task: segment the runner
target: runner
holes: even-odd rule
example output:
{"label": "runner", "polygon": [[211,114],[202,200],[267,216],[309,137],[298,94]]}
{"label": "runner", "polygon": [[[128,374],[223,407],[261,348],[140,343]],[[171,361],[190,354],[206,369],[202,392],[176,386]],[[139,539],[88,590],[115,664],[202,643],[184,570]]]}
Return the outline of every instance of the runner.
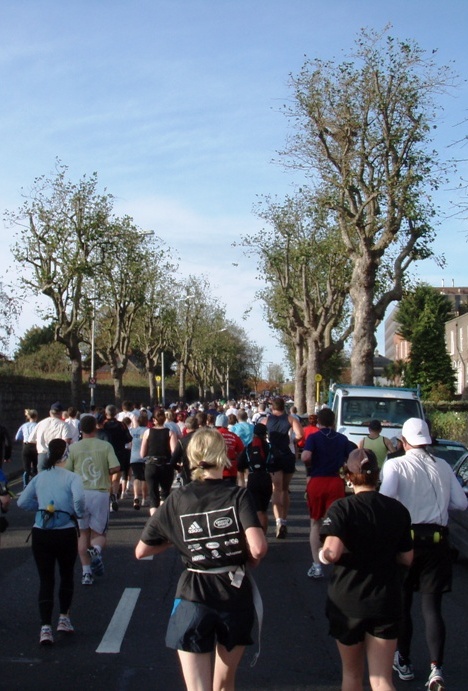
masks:
{"label": "runner", "polygon": [[[119,507],[118,504],[118,497],[120,490],[120,486],[121,476],[128,476],[128,471],[130,456],[127,445],[133,440],[127,426],[117,419],[117,408],[113,405],[107,405],[105,411],[105,421],[103,425],[103,429],[107,436],[108,440],[112,446],[119,462],[120,466],[120,472],[116,470],[111,479],[111,483],[110,506],[112,511],[117,511]],[[132,408],[134,404],[129,404]]]}
{"label": "runner", "polygon": [[141,454],[141,446],[143,436],[148,428],[149,420],[147,410],[141,410],[137,423],[137,427],[131,428],[130,431],[132,437],[130,465],[133,477],[133,496],[134,494],[133,505],[134,509],[139,510],[141,506],[145,506],[147,501],[147,487],[145,479],[145,460]]}
{"label": "runner", "polygon": [[334,430],[335,414],[330,408],[324,408],[318,412],[318,420],[319,432],[311,435],[306,440],[304,450],[301,457],[307,469],[308,481],[306,491],[310,517],[310,543],[313,562],[307,573],[310,578],[319,579],[323,578],[323,570],[319,558],[321,522],[331,504],[345,495],[344,481],[340,474],[340,470],[351,452],[356,446],[343,435]]}
{"label": "runner", "polygon": [[171,457],[177,446],[177,435],[165,426],[166,417],[164,410],[159,409],[154,416],[155,427],[147,429],[142,438],[141,454],[145,461],[145,478],[149,493],[150,515],[154,514],[161,503],[165,501],[169,495],[174,477],[174,469],[171,463]]}
{"label": "runner", "polygon": [[49,450],[49,444],[51,440],[59,438],[64,440],[69,444],[72,438],[72,434],[68,424],[62,420],[63,408],[59,400],[51,405],[48,418],[41,420],[32,431],[29,438],[29,442],[36,444],[38,456],[38,471],[41,471],[48,458]]}
{"label": "runner", "polygon": [[[223,469],[229,464],[223,439],[216,430],[206,428],[195,432],[188,448],[190,463],[193,470],[193,481],[181,489],[171,494],[166,502],[148,522],[136,548],[137,559],[162,553],[172,544],[179,550],[186,568],[180,578],[166,637],[166,645],[178,652],[187,689],[207,690],[216,689],[234,690],[236,671],[246,646],[252,643],[251,633],[254,621],[254,605],[251,579],[244,574],[247,563],[256,565],[267,552],[267,544],[248,491],[240,488],[227,485],[223,480]],[[215,651],[213,668],[212,655]]]}
{"label": "runner", "polygon": [[26,409],[24,413],[27,421],[21,425],[16,434],[15,441],[23,441],[22,451],[23,473],[23,489],[27,485],[31,478],[37,474],[38,457],[36,444],[29,441],[31,435],[37,424],[38,414],[36,410],[32,409]]}
{"label": "runner", "polygon": [[109,515],[109,503],[110,475],[118,471],[119,462],[110,443],[96,438],[96,419],[92,416],[84,416],[81,423],[82,440],[72,444],[64,467],[82,477],[85,494],[85,509],[82,516],[79,520],[80,534],[78,545],[79,554],[82,567],[82,585],[88,586],[93,584],[95,576],[102,576],[104,572],[102,557],[102,552],[105,546]]}
{"label": "runner", "polygon": [[240,475],[240,486],[245,486],[245,471],[247,471],[247,487],[252,495],[259,519],[263,529],[266,535],[268,524],[268,509],[272,494],[272,481],[270,471],[270,466],[272,461],[271,446],[266,438],[267,432],[267,426],[258,422],[253,428],[254,435],[253,440],[249,443],[241,454],[239,459],[238,468]]}
{"label": "runner", "polygon": [[85,506],[85,499],[82,480],[75,474],[55,465],[62,460],[66,450],[66,442],[61,439],[55,439],[50,442],[48,456],[43,463],[42,471],[31,480],[18,498],[18,507],[37,512],[32,530],[32,550],[39,575],[40,583],[38,599],[41,622],[40,644],[45,645],[53,644],[52,621],[54,599],[55,567],[58,563],[60,574],[59,598],[60,612],[57,628],[58,632],[73,633],[74,629],[70,620],[70,609],[73,597],[74,587],[73,572],[77,554],[78,542],[76,516],[82,516]]}
{"label": "runner", "polygon": [[228,416],[224,414],[217,415],[215,422],[215,426],[218,432],[223,436],[226,446],[226,450],[227,456],[230,462],[230,465],[224,468],[223,477],[226,483],[234,485],[237,483],[238,475],[238,471],[237,467],[238,459],[244,448],[244,445],[241,439],[234,433],[228,429]]}
{"label": "runner", "polygon": [[293,416],[285,413],[285,402],[283,398],[278,397],[274,399],[271,407],[272,411],[266,422],[269,440],[272,448],[273,464],[272,463],[273,474],[272,478],[273,482],[273,511],[276,522],[276,539],[284,539],[287,535],[287,519],[290,505],[289,488],[295,469],[295,454],[290,447],[290,430],[293,430],[297,443],[303,436],[301,423]]}
{"label": "runner", "polygon": [[345,478],[353,484],[354,494],[333,503],[327,512],[321,531],[324,544],[320,552],[321,563],[334,563],[333,575],[328,588],[327,611],[331,634],[336,640],[342,663],[342,691],[355,691],[362,688],[364,666],[367,658],[371,688],[376,691],[394,689],[392,682],[392,665],[402,608],[401,596],[402,580],[398,564],[408,567],[413,557],[410,514],[401,503],[377,493],[376,489],[379,478],[379,467],[375,454],[371,451],[357,449],[351,452],[344,467]]}
{"label": "runner", "polygon": [[414,591],[420,591],[423,616],[430,659],[430,671],[427,684],[429,691],[441,691],[445,688],[442,669],[444,660],[445,638],[445,625],[442,614],[442,598],[444,593],[452,591],[452,562],[448,530],[449,509],[466,510],[468,503],[467,498],[448,463],[442,459],[432,456],[425,448],[433,442],[426,422],[418,418],[410,418],[402,426],[402,438],[405,455],[386,461],[382,469],[383,477],[380,493],[398,499],[410,511],[414,536],[414,559],[404,586],[404,617],[394,661],[394,669],[402,680],[411,680],[415,677],[410,656],[412,633],[411,611]]}

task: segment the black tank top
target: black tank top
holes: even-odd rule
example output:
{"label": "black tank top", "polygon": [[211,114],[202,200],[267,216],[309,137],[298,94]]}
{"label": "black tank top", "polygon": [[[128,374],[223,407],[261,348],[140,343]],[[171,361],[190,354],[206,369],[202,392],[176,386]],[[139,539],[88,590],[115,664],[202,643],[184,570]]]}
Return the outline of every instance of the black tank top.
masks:
{"label": "black tank top", "polygon": [[150,456],[160,458],[165,458],[168,462],[171,458],[170,439],[170,430],[167,428],[162,429],[156,428],[150,428],[148,439],[148,447],[147,456]]}

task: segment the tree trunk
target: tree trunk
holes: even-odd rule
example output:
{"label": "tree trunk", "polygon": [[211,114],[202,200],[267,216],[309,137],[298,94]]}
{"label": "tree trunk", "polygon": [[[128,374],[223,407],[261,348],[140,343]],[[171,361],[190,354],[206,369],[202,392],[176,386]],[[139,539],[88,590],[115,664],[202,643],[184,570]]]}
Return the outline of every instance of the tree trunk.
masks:
{"label": "tree trunk", "polygon": [[154,406],[156,402],[155,377],[155,366],[147,366],[148,383],[149,389],[149,399],[152,406]]}
{"label": "tree trunk", "polygon": [[113,380],[114,387],[114,391],[115,405],[120,408],[124,395],[123,382],[124,369],[120,367],[112,367],[111,371]]}
{"label": "tree trunk", "polygon": [[351,357],[351,383],[355,385],[373,385],[374,363],[374,353],[376,345],[375,331],[377,321],[373,304],[375,284],[375,272],[376,268],[370,257],[365,256],[357,260],[353,272],[350,291],[350,295],[354,310],[354,320],[353,343]]}
{"label": "tree trunk", "polygon": [[186,384],[186,365],[182,362],[178,362],[179,372],[179,400],[185,402],[186,398],[185,392]]}
{"label": "tree trunk", "polygon": [[71,405],[77,408],[77,410],[81,410],[82,398],[82,364],[81,353],[78,347],[72,350],[74,354],[70,353],[71,371]]}
{"label": "tree trunk", "polygon": [[306,365],[304,362],[304,343],[302,335],[296,338],[295,349],[295,377],[294,402],[300,415],[307,412],[305,391],[305,383]]}
{"label": "tree trunk", "polygon": [[320,350],[314,337],[310,337],[307,342],[307,362],[306,385],[306,390],[307,412],[315,412],[317,400],[316,393],[316,385],[315,376],[319,373],[320,365]]}

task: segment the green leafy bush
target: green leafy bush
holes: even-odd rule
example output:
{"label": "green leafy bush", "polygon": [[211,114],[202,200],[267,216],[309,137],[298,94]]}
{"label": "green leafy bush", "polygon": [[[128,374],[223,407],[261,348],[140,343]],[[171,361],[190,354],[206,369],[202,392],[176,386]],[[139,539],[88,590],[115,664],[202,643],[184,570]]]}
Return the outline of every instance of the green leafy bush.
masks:
{"label": "green leafy bush", "polygon": [[466,443],[468,443],[468,412],[457,412],[451,411],[447,412],[433,411],[430,415],[431,428],[432,434],[435,437],[454,440]]}

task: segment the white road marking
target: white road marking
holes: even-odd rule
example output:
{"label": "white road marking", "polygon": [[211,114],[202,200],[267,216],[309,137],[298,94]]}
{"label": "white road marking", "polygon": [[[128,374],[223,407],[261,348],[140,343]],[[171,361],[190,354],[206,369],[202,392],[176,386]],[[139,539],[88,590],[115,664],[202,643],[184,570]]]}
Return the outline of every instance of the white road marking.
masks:
{"label": "white road marking", "polygon": [[126,588],[123,593],[119,603],[100,644],[96,650],[96,653],[119,653],[121,646],[124,637],[139,596],[142,588]]}
{"label": "white road marking", "polygon": [[140,561],[145,560],[153,560],[154,555],[151,555],[140,559]]}

